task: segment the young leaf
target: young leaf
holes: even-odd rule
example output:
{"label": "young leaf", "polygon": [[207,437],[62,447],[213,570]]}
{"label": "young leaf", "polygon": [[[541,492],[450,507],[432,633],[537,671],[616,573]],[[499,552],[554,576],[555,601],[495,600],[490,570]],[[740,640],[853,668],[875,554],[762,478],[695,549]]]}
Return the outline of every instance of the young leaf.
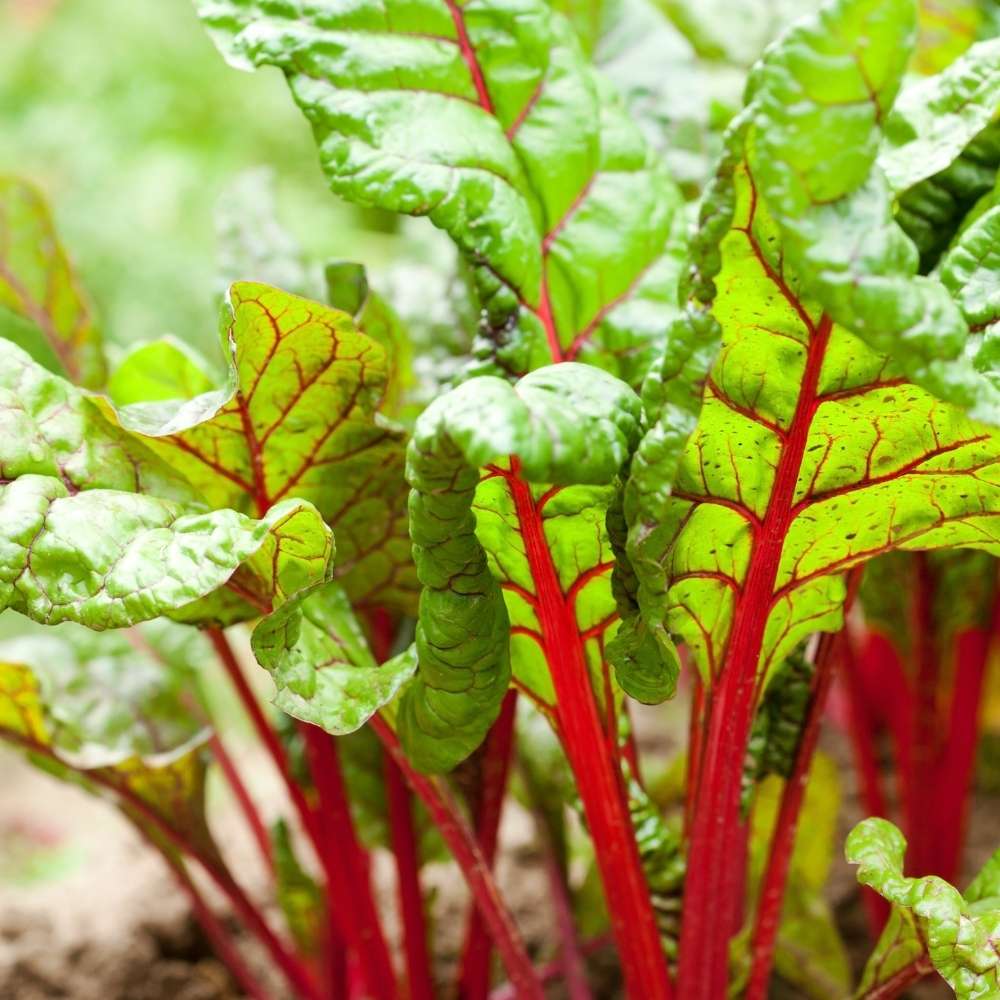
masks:
{"label": "young leaf", "polygon": [[396,0],[384,5],[368,0],[355,9],[321,8],[299,0],[277,6],[255,0],[195,0],[198,11],[226,59],[242,69],[271,64],[284,70],[295,98],[313,126],[323,167],[334,192],[355,202],[428,218],[451,235],[471,263],[484,313],[482,351],[507,372],[518,375],[548,362],[577,359],[605,366],[633,385],[640,381],[665,323],[676,310],[681,218],[679,193],[607,86],[589,67],[567,22],[540,0],[528,0],[514,8],[495,0],[476,5],[440,0],[414,9]]}
{"label": "young leaf", "polygon": [[287,604],[263,620],[254,630],[252,644],[257,661],[271,673],[277,689],[275,704],[286,713],[338,735],[357,731],[379,708],[391,701],[417,667],[412,649],[384,663],[377,664],[342,586],[331,582]]}
{"label": "young leaf", "polygon": [[995,855],[963,896],[957,889],[936,876],[909,878],[902,874],[906,840],[897,828],[882,818],[869,818],[858,825],[848,837],[845,851],[848,862],[858,865],[858,882],[869,886],[893,904],[893,915],[868,966],[862,985],[875,985],[925,952],[933,966],[961,1000],[993,996],[1000,992],[1000,959],[997,952],[1000,939],[1000,883],[996,878],[998,862]]}
{"label": "young leaf", "polygon": [[[330,532],[312,506],[300,500],[286,500],[257,521],[231,510],[209,511],[186,483],[145,446],[106,419],[92,398],[38,365],[13,344],[0,342],[0,608],[10,607],[39,622],[77,621],[97,629],[121,627],[166,614],[218,620],[218,609],[195,604],[231,583],[259,607],[279,604],[293,593],[325,578],[332,547]],[[257,613],[241,600],[226,608],[226,621]]]}
{"label": "young leaf", "polygon": [[121,409],[117,418],[187,479],[210,505],[257,513],[258,517],[289,496],[300,497],[316,506],[336,534],[339,556],[337,572],[355,603],[381,603],[407,609],[413,604],[415,585],[408,550],[403,482],[404,432],[378,415],[388,375],[384,348],[357,330],[348,315],[261,284],[239,283],[232,287],[221,330],[230,365],[226,390],[207,393],[188,402],[138,404]]}
{"label": "young leaf", "polygon": [[[418,422],[408,453],[407,474],[412,487],[410,510],[414,555],[423,588],[417,633],[418,675],[401,700],[398,730],[412,760],[426,770],[448,770],[476,747],[496,716],[510,679],[509,617],[503,594],[477,533],[473,505],[486,506],[476,491],[482,466],[514,456],[511,470],[485,482],[502,481],[502,495],[490,496],[508,526],[506,534],[488,528],[485,539],[499,568],[506,569],[509,552],[513,567],[526,566],[524,583],[511,579],[509,593],[540,645],[559,641],[564,656],[587,635],[577,623],[571,635],[551,635],[574,610],[575,598],[611,567],[575,563],[576,546],[588,563],[592,538],[600,544],[600,523],[567,517],[555,522],[566,530],[547,531],[540,515],[544,500],[559,500],[557,488],[535,498],[527,484],[598,484],[612,482],[638,437],[639,401],[626,385],[604,372],[567,363],[533,371],[514,387],[502,380],[486,376],[468,381],[431,405]],[[570,498],[562,514],[580,513]],[[499,540],[510,548],[494,547]]]}
{"label": "young leaf", "polygon": [[[40,193],[33,186],[18,178],[0,175],[0,331],[18,342],[37,360],[51,370],[66,374],[73,382],[96,389],[103,385],[106,374],[102,343],[71,265],[57,237],[50,213]],[[4,309],[28,322],[28,327],[15,327],[4,321]]]}

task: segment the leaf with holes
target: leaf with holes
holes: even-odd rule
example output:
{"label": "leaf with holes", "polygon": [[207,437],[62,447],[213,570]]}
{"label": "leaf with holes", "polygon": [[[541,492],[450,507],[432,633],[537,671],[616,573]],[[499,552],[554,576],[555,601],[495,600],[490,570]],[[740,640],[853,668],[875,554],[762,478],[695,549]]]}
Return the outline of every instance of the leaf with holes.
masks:
{"label": "leaf with holes", "polygon": [[337,574],[355,603],[389,605],[405,610],[412,606],[416,587],[406,539],[405,486],[403,480],[404,432],[378,413],[386,387],[387,365],[385,349],[357,329],[349,315],[258,283],[234,284],[223,316],[222,339],[229,362],[227,388],[206,393],[186,402],[133,404],[118,411],[117,419],[188,480],[207,504],[263,515],[276,504],[294,496],[315,505],[336,534],[338,550]]}
{"label": "leaf with holes", "polygon": [[258,521],[231,509],[209,510],[184,479],[137,439],[106,418],[94,398],[41,367],[15,345],[0,340],[0,608],[11,608],[41,623],[76,621],[97,629],[118,628],[166,614],[186,620],[226,623],[255,615],[326,578],[332,552],[331,534],[314,507],[296,498],[281,502]]}
{"label": "leaf with holes", "polygon": [[19,343],[37,360],[51,370],[65,375],[74,382],[95,389],[101,388],[107,375],[101,338],[68,257],[58,240],[50,213],[41,195],[33,186],[16,177],[0,176],[0,335]]}
{"label": "leaf with holes", "polygon": [[475,4],[438,0],[415,8],[401,0],[383,4],[368,0],[357,7],[294,2],[276,5],[255,0],[196,0],[196,8],[221,51],[238,68],[274,65],[284,70],[295,98],[313,126],[326,176],[336,194],[360,203],[429,218],[455,240],[472,265],[484,314],[481,352],[501,369],[516,375],[551,361],[578,360],[603,366],[637,386],[664,327],[675,311],[682,250],[680,198],[671,180],[606,83],[591,70],[568,23],[542,0],[494,0]]}

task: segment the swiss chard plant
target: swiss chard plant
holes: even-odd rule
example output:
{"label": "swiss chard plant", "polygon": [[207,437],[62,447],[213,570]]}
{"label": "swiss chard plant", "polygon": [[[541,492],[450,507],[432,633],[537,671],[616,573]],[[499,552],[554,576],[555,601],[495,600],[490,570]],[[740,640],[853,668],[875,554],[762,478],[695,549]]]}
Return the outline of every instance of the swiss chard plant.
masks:
{"label": "swiss chard plant", "polygon": [[[49,773],[111,799],[166,861],[216,950],[248,996],[269,998],[204,889],[211,882],[299,998],[539,997],[559,978],[575,1000],[593,995],[584,957],[610,938],[626,995],[641,1000],[763,1000],[778,979],[803,996],[891,998],[936,971],[961,998],[999,996],[1000,895],[991,860],[963,894],[956,889],[985,679],[996,648],[1000,497],[1000,46],[991,10],[969,2],[949,20],[908,0],[714,4],[620,0],[603,10],[537,0],[194,0],[197,13],[224,57],[239,69],[278,68],[310,126],[333,194],[362,206],[431,220],[458,252],[409,280],[409,302],[358,263],[306,261],[275,220],[264,174],[246,176],[226,200],[219,364],[170,337],[138,345],[109,365],[94,314],[38,191],[18,177],[0,178],[0,608],[18,623],[0,645],[0,736]],[[874,953],[857,985],[823,888],[835,853],[839,795],[836,767],[817,747],[827,708],[848,732],[867,818],[847,840],[870,916]],[[552,964],[535,961],[493,876],[502,808],[512,786],[536,822],[559,932]],[[443,855],[458,864],[472,899],[456,971],[439,965],[421,867]],[[219,669],[233,688],[287,794],[288,814],[269,824],[244,760],[233,754],[212,678]],[[218,769],[253,836],[276,910],[249,892],[213,833],[205,780]],[[637,715],[680,693],[689,715],[686,749],[669,764],[642,751]],[[386,848],[395,859],[399,938],[389,933],[369,854]]]}

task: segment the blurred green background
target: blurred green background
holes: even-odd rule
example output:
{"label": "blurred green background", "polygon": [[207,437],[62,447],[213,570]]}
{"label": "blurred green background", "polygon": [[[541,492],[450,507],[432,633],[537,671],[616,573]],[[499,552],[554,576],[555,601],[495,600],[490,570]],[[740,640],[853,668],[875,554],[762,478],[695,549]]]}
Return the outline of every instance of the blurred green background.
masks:
{"label": "blurred green background", "polygon": [[309,129],[278,72],[238,73],[223,62],[199,24],[189,0],[0,0],[0,109],[0,172],[21,174],[37,184],[50,202],[57,228],[90,293],[107,341],[120,345],[170,332],[203,348],[216,343],[219,283],[214,217],[219,196],[241,171],[263,164],[274,169],[280,218],[310,256],[352,258],[379,265],[391,254],[393,240],[384,233],[388,223],[335,200],[325,188]]}

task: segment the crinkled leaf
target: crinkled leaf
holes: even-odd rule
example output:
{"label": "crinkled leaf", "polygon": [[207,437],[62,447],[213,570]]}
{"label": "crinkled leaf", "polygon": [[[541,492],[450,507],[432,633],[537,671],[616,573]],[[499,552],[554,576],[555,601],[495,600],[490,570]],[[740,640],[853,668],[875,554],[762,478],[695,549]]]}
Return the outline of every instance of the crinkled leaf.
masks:
{"label": "crinkled leaf", "polygon": [[[711,190],[702,225],[699,294],[711,294],[705,279],[713,275],[718,292],[713,311],[723,330],[723,348],[706,386],[704,410],[668,497],[670,479],[637,480],[642,448],[633,463],[636,503],[629,516],[631,561],[643,585],[638,592],[646,628],[680,633],[708,682],[723,668],[734,629],[741,628],[737,654],[764,670],[780,662],[809,632],[840,627],[844,570],[891,549],[929,549],[964,545],[997,552],[998,435],[903,380],[901,369],[831,320],[808,294],[787,250],[786,231],[775,224],[747,166],[740,161],[746,116],[733,127],[732,157],[723,163],[719,184]],[[863,28],[868,32],[870,58],[900,43],[890,5],[882,5],[883,22],[856,21],[871,5],[835,3],[821,15],[836,66],[847,65],[839,47]],[[804,57],[794,63],[819,72],[806,58],[819,37],[814,24],[792,32],[771,51],[775,67],[785,67],[793,52]],[[849,162],[828,177],[831,197],[855,166]],[[852,82],[858,65],[850,58],[845,78]],[[840,141],[850,138],[850,119]]]}
{"label": "crinkled leaf", "polygon": [[896,827],[882,818],[869,818],[858,825],[847,838],[846,860],[858,866],[858,882],[869,886],[893,904],[893,915],[865,972],[862,986],[883,981],[891,972],[919,958],[924,950],[933,966],[961,1000],[970,1000],[995,996],[1000,990],[1000,958],[997,951],[1000,940],[1000,898],[996,894],[997,857],[993,858],[965,895],[937,876],[909,878],[902,872],[907,841]]}
{"label": "crinkled leaf", "polygon": [[[0,329],[4,336],[11,335],[37,360],[51,370],[65,374],[73,381],[91,388],[101,388],[106,376],[102,343],[86,300],[67,256],[58,240],[50,213],[41,195],[33,186],[16,177],[0,176]],[[8,326],[3,314],[5,309],[27,321],[26,325]]]}
{"label": "crinkled leaf", "polygon": [[966,228],[942,261],[939,270],[941,280],[953,295],[971,329],[980,336],[973,342],[979,348],[974,362],[977,368],[988,373],[995,383],[1000,382],[1000,205],[988,210]]}
{"label": "crinkled leaf", "polygon": [[204,359],[191,347],[171,336],[167,335],[156,340],[141,343],[131,348],[115,369],[108,382],[107,393],[116,405],[123,406],[135,403],[156,402],[171,400],[189,400],[213,389],[216,381]]}
{"label": "crinkled leaf", "polygon": [[805,716],[811,699],[814,668],[808,657],[800,649],[793,652],[777,670],[760,703],[751,731],[743,777],[743,809],[749,810],[757,784],[770,775],[787,778],[791,775]]}
{"label": "crinkled leaf", "polygon": [[[13,344],[0,340],[0,607],[10,607],[39,622],[77,621],[97,629],[121,627],[165,614],[190,619],[230,620],[252,616],[257,608],[280,604],[293,593],[325,578],[331,554],[330,532],[312,506],[299,500],[286,500],[257,521],[231,510],[208,510],[186,483],[138,440],[105,418],[93,399],[58,376],[49,373]],[[250,598],[254,607],[234,597],[225,601],[215,593],[228,584]]]}
{"label": "crinkled leaf", "polygon": [[[600,664],[603,633],[615,620],[606,578],[611,563],[592,563],[605,547],[601,518],[588,513],[596,501],[592,486],[613,481],[638,436],[639,400],[625,384],[598,370],[570,363],[537,370],[513,386],[489,375],[468,381],[431,405],[419,420],[408,452],[407,473],[411,486],[410,513],[414,555],[423,589],[417,633],[418,675],[401,700],[398,730],[412,760],[427,770],[447,770],[476,747],[495,718],[510,678],[510,638],[533,649],[538,659],[527,662],[524,684],[535,691],[550,681],[534,673],[535,664],[545,665],[549,657],[583,655],[588,644]],[[579,616],[603,612],[602,603],[609,606],[606,618],[583,622]],[[481,467],[490,466],[489,475],[478,493]],[[560,489],[579,483],[585,490]],[[482,541],[477,536],[477,515],[481,523]],[[494,463],[512,458],[507,468]]]}
{"label": "crinkled leaf", "polygon": [[254,631],[252,641],[254,653],[259,663],[271,672],[277,691],[274,703],[285,713],[320,727],[333,734],[346,734],[358,729],[380,708],[392,700],[417,667],[412,649],[382,664],[377,664],[342,586],[331,582],[287,604],[261,622]]}
{"label": "crinkled leaf", "polygon": [[347,314],[260,284],[242,282],[232,286],[222,330],[230,365],[228,387],[182,403],[137,404],[118,411],[123,424],[145,440],[145,444],[182,473],[210,505],[261,514],[288,497],[300,497],[316,506],[336,534],[339,555],[336,573],[355,602],[411,606],[416,586],[408,553],[403,472],[405,432],[383,419],[378,412],[386,385],[387,365],[384,349],[357,329]]}
{"label": "crinkled leaf", "polygon": [[977,373],[963,356],[969,329],[941,283],[916,273],[920,262],[915,248],[894,219],[891,191],[875,162],[881,139],[881,123],[890,111],[915,40],[915,6],[908,0],[837,0],[790,30],[756,66],[749,85],[744,146],[756,188],[777,226],[786,269],[795,273],[809,295],[820,302],[831,318],[865,341],[869,347],[892,358],[910,379],[983,418],[1000,423],[1000,389]]}
{"label": "crinkled leaf", "polygon": [[893,192],[900,193],[941,171],[954,161],[970,142],[1000,114],[1000,38],[977,43],[953,64],[937,75],[912,82],[903,88],[885,119],[883,144],[877,159]]}
{"label": "crinkled leaf", "polygon": [[678,191],[610,89],[589,67],[568,23],[541,0],[492,0],[476,5],[440,0],[414,8],[396,0],[386,5],[369,0],[354,8],[317,7],[302,0],[276,5],[255,0],[196,0],[196,8],[222,52],[237,67],[276,65],[285,72],[295,98],[312,124],[331,189],[354,202],[427,217],[452,236],[472,264],[483,310],[483,352],[504,370],[517,375],[554,360],[581,360],[607,367],[634,385],[639,382],[676,303],[681,217]]}
{"label": "crinkled leaf", "polygon": [[942,170],[900,194],[895,219],[920,252],[920,273],[930,273],[961,230],[994,201],[994,191],[1000,159],[1000,123],[994,123],[980,133]]}

